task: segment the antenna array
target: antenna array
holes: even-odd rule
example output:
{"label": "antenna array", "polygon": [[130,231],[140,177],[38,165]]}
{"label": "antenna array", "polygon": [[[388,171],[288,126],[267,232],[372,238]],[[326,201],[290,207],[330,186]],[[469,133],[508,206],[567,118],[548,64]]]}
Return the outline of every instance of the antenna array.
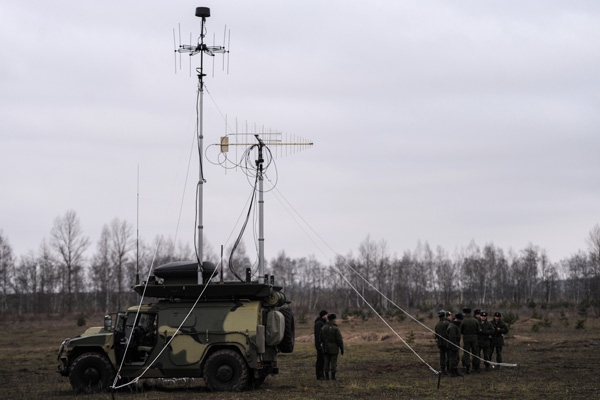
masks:
{"label": "antenna array", "polygon": [[[213,45],[209,46],[204,43],[205,33],[204,25],[207,17],[210,17],[210,9],[206,7],[196,7],[196,16],[202,18],[201,33],[195,45],[191,44],[192,40],[192,35],[190,32],[190,44],[181,44],[181,24],[178,25],[179,33],[179,46],[176,45],[175,29],[173,29],[174,52],[175,56],[175,73],[177,73],[177,53],[179,53],[179,68],[181,71],[181,54],[186,53],[191,57],[195,55],[202,53],[213,57],[217,54],[227,54],[227,61],[225,61],[225,57],[223,57],[223,70],[227,69],[227,73],[229,73],[229,48],[231,36],[226,25],[224,29],[223,40],[223,45],[219,46],[215,45],[216,37],[217,36],[213,35]],[[202,70],[202,75],[206,76],[203,72],[203,59],[201,56],[201,64],[197,71],[199,74]],[[191,64],[191,58],[190,59],[190,76],[192,71]],[[213,77],[214,75],[214,58],[213,60]],[[227,42],[227,50],[225,46],[225,42]]]}

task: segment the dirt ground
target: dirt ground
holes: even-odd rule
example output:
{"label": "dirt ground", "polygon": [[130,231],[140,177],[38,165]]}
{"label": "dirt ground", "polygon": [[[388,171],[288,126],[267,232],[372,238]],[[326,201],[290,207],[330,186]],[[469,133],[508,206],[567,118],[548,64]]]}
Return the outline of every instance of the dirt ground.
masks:
{"label": "dirt ground", "polygon": [[[266,397],[293,399],[353,399],[360,398],[395,399],[462,398],[495,399],[515,398],[526,399],[588,399],[597,397],[600,389],[600,318],[587,318],[583,329],[576,329],[576,315],[571,318],[559,318],[551,313],[545,314],[545,322],[524,317],[531,312],[525,310],[509,333],[503,353],[504,362],[519,365],[455,378],[437,375],[434,371],[439,368],[438,353],[433,340],[433,334],[414,321],[387,321],[392,329],[377,319],[343,321],[339,324],[346,344],[345,356],[340,356],[338,376],[339,382],[314,380],[314,352],[311,322],[296,325],[296,347],[293,353],[280,355],[280,374],[268,378],[260,389],[238,393],[209,393],[201,379],[172,381],[158,380],[147,381],[131,390],[91,395],[76,395],[65,378],[56,373],[56,354],[60,343],[64,338],[77,335],[85,329],[76,325],[74,317],[57,320],[30,317],[15,321],[3,320],[0,324],[0,391],[4,399],[43,399],[83,397],[89,399],[183,399],[191,396],[212,399],[262,399]],[[99,326],[103,322],[98,315],[87,326]],[[432,328],[438,320],[425,318],[423,324]]]}

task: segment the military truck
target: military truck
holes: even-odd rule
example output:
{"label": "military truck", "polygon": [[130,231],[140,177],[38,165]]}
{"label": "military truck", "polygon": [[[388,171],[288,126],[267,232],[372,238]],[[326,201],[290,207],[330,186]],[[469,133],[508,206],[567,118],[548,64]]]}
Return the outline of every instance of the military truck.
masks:
{"label": "military truck", "polygon": [[214,266],[205,261],[202,268],[205,284],[196,282],[198,262],[176,262],[157,267],[147,281],[134,287],[137,293],[156,300],[150,303],[131,307],[125,311],[106,316],[103,327],[88,328],[82,335],[63,340],[58,353],[58,373],[68,376],[74,391],[88,393],[97,392],[146,378],[203,378],[210,391],[237,391],[260,386],[268,375],[278,373],[277,354],[293,352],[295,336],[294,317],[281,287],[274,285],[274,276],[265,276],[263,283],[251,281],[248,268],[245,282],[212,282]]}

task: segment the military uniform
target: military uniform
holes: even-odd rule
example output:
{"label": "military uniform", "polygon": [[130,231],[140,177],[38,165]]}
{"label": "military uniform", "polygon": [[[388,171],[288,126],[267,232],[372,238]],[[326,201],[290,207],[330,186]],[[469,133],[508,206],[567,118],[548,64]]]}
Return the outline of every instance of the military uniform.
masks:
{"label": "military uniform", "polygon": [[320,316],[316,318],[314,326],[314,334],[315,346],[317,353],[317,359],[315,365],[316,378],[320,380],[325,378],[324,373],[324,356],[321,339],[321,330],[327,321],[322,317],[327,315],[327,312],[324,310],[320,312]]}
{"label": "military uniform", "polygon": [[449,364],[449,368],[451,376],[461,376],[458,370],[460,341],[461,339],[460,325],[462,320],[462,313],[457,313],[455,320],[449,323],[447,329],[447,333],[449,342],[447,348],[448,348]]}
{"label": "military uniform", "polygon": [[491,341],[491,346],[490,360],[492,356],[495,349],[496,355],[496,363],[502,363],[502,348],[504,344],[504,335],[508,333],[508,328],[506,324],[501,320],[501,313],[497,312],[494,315],[494,319],[491,323],[494,331]]}
{"label": "military uniform", "polygon": [[481,312],[480,326],[478,340],[478,344],[479,348],[483,353],[483,357],[486,371],[489,371],[491,368],[490,364],[492,351],[491,342],[492,335],[494,334],[494,329],[491,323],[487,319],[487,313],[484,311]]}
{"label": "military uniform", "polygon": [[323,344],[324,358],[324,367],[325,379],[329,379],[329,372],[331,372],[331,379],[336,380],[338,353],[344,354],[344,347],[341,333],[335,321],[336,317],[334,313],[328,316],[328,321],[321,330],[321,339]]}
{"label": "military uniform", "polygon": [[446,318],[446,312],[442,310],[438,314],[439,318],[439,322],[435,326],[436,339],[440,357],[440,371],[445,374],[449,371],[448,364],[449,361],[448,356],[448,345],[447,341],[448,337],[448,326],[450,322]]}
{"label": "military uniform", "polygon": [[[480,362],[477,356],[479,354],[478,347],[478,343],[479,323],[477,319],[470,315],[471,311],[469,307],[462,310],[466,314],[461,326],[461,332],[463,339],[463,347],[464,351],[462,359],[462,364],[466,372],[469,373],[472,360],[473,371],[479,371],[480,367]],[[473,354],[472,357],[469,353]]]}

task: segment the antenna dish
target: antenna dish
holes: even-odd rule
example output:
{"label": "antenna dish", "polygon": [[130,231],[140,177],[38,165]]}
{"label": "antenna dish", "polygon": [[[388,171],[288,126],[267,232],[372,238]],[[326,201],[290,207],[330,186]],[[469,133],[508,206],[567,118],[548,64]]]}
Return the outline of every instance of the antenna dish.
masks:
{"label": "antenna dish", "polygon": [[210,8],[206,7],[197,7],[195,12],[195,16],[197,17],[204,18],[210,17]]}

